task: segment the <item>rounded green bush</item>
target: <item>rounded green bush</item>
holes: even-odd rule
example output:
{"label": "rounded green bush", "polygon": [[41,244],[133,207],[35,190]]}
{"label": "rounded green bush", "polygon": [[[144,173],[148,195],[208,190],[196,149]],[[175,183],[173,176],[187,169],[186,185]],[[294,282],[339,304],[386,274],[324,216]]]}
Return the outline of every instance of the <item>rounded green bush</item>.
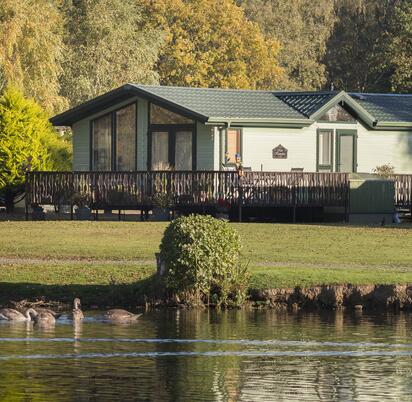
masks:
{"label": "rounded green bush", "polygon": [[216,219],[210,216],[191,215],[186,217],[180,217],[169,224],[165,231],[160,247],[160,257],[166,268],[165,279],[166,287],[182,301],[191,304],[203,303],[210,300],[218,305],[240,304],[245,300],[249,276],[245,266],[241,264],[240,258],[241,244],[238,233],[228,222]]}

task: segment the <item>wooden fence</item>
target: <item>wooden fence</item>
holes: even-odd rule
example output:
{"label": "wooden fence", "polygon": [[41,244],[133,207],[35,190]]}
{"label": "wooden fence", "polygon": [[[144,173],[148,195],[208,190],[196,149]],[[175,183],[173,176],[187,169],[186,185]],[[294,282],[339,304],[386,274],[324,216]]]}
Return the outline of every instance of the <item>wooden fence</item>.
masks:
{"label": "wooden fence", "polygon": [[37,204],[42,205],[48,204],[57,206],[74,203],[75,198],[81,196],[95,209],[139,209],[152,207],[154,197],[167,194],[175,208],[184,205],[203,206],[217,206],[223,204],[232,206],[271,207],[279,206],[296,207],[347,206],[348,198],[348,175],[344,173],[266,172],[247,172],[241,177],[234,171],[174,172],[167,171],[157,172],[135,171],[137,172],[31,172],[27,174],[26,187],[27,205]]}

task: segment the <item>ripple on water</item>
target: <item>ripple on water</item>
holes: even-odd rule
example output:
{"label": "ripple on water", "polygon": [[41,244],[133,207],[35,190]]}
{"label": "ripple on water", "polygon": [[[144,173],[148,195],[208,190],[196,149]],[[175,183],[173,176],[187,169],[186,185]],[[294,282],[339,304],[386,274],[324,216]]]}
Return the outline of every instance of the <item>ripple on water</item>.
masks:
{"label": "ripple on water", "polygon": [[139,325],[123,326],[108,325],[91,318],[76,328],[66,321],[46,331],[29,325],[0,325],[0,400],[26,399],[53,400],[180,400],[184,401],[213,400],[267,401],[272,400],[409,400],[412,393],[412,316],[387,314],[378,316],[356,315],[338,313],[316,314],[294,314],[267,312],[189,312],[168,311],[148,313]]}

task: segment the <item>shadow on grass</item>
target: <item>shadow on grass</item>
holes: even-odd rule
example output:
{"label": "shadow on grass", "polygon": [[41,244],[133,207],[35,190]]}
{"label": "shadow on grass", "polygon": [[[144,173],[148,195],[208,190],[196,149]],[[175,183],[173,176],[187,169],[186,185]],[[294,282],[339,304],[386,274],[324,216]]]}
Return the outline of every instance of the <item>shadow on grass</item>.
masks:
{"label": "shadow on grass", "polygon": [[31,301],[42,300],[49,302],[54,302],[71,304],[75,297],[79,297],[84,307],[96,306],[104,308],[111,307],[131,307],[147,303],[151,303],[159,297],[159,284],[156,275],[151,276],[131,284],[118,284],[116,283],[104,285],[82,284],[60,285],[47,285],[31,283],[16,283],[0,282],[0,306],[7,306],[12,302],[24,300]]}

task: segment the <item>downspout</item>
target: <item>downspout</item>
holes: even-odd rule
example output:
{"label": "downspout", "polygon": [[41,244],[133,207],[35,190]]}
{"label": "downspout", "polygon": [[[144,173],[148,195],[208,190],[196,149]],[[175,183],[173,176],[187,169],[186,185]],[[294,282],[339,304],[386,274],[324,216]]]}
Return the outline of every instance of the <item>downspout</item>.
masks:
{"label": "downspout", "polygon": [[231,126],[231,121],[229,121],[224,124],[226,125],[222,127],[220,133],[221,133],[220,138],[220,169],[218,170],[223,170],[223,167],[226,161],[226,151],[225,153],[226,147],[227,131]]}

